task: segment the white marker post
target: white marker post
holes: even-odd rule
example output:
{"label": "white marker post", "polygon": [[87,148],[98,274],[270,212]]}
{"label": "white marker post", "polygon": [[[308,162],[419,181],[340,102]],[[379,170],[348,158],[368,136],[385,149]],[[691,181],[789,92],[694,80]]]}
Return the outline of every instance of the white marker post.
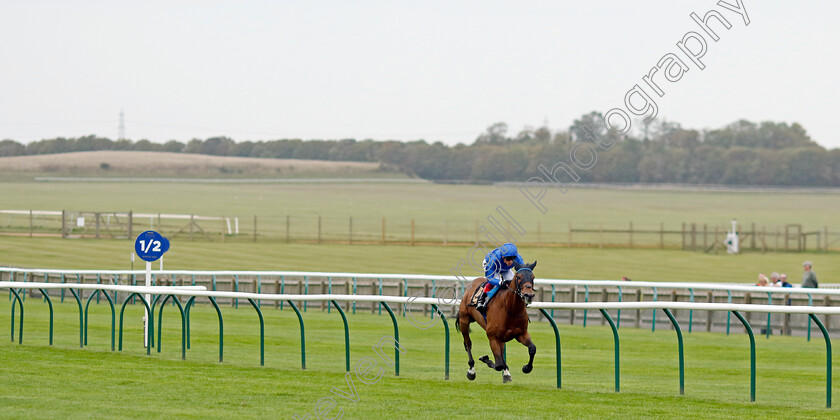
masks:
{"label": "white marker post", "polygon": [[[148,309],[144,309],[144,347],[149,347],[148,326],[149,316]],[[145,286],[150,288],[151,284],[151,276],[152,262],[146,260]],[[151,294],[146,294],[145,297],[147,303],[151,304]]]}
{"label": "white marker post", "polygon": [[[135,252],[142,260],[146,261],[146,274],[145,287],[151,287],[151,280],[152,276],[151,272],[152,266],[152,262],[161,259],[160,267],[163,268],[162,256],[169,248],[169,241],[158,233],[154,231],[147,231],[140,234],[135,241]],[[150,309],[144,309],[145,314],[143,319],[144,329],[144,347],[149,348],[151,337],[149,337],[149,322],[153,314],[148,313]],[[146,293],[145,300],[148,305],[151,305],[151,294]]]}

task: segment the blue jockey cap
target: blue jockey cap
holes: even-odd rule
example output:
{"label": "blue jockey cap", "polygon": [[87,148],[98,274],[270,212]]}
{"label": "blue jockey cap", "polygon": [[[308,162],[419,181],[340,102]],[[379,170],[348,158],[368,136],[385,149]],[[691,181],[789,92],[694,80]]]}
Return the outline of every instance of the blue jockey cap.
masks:
{"label": "blue jockey cap", "polygon": [[503,258],[506,257],[516,257],[518,254],[517,248],[514,244],[510,243],[504,243],[500,248],[501,255]]}

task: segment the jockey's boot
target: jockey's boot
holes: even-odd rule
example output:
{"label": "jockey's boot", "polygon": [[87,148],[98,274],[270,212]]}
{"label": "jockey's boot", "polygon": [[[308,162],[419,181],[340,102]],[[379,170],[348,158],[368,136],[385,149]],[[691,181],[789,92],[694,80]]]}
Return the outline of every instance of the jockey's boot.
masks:
{"label": "jockey's boot", "polygon": [[486,315],[487,308],[486,304],[487,298],[487,293],[483,292],[482,293],[477,302],[476,307],[477,310],[484,315],[485,313]]}

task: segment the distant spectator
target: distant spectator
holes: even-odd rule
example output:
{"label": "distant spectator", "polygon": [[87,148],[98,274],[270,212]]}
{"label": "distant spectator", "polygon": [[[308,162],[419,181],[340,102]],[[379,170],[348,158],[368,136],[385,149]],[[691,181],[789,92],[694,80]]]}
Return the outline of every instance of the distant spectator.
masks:
{"label": "distant spectator", "polygon": [[787,280],[787,276],[785,273],[781,273],[780,276],[780,280],[782,287],[792,287],[792,286]]}
{"label": "distant spectator", "polygon": [[771,286],[776,287],[782,287],[782,284],[780,280],[780,274],[777,272],[772,272],[770,276]]}
{"label": "distant spectator", "polygon": [[818,283],[816,275],[812,269],[812,265],[810,261],[803,262],[803,267],[804,271],[802,279],[801,287],[806,288],[818,288]]}
{"label": "distant spectator", "polygon": [[756,283],[754,284],[757,286],[768,286],[768,280],[766,276],[762,273],[761,272],[758,276],[758,279]]}

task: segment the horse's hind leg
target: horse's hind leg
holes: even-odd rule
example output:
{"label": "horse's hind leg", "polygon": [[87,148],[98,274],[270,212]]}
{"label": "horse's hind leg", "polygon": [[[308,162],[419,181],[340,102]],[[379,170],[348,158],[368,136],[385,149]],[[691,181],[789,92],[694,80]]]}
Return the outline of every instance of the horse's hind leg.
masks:
{"label": "horse's hind leg", "polygon": [[528,332],[526,332],[518,337],[517,336],[517,341],[518,341],[528,348],[529,354],[529,362],[525,365],[522,368],[523,373],[527,374],[531,372],[533,367],[533,362],[536,351],[536,347],[531,340],[531,338]]}
{"label": "horse's hind leg", "polygon": [[474,366],[475,364],[471,351],[472,343],[469,334],[469,320],[464,318],[459,318],[458,326],[463,336],[465,349],[468,354],[468,362],[469,368],[467,373],[467,377],[469,380],[473,380],[476,378],[476,374]]}

